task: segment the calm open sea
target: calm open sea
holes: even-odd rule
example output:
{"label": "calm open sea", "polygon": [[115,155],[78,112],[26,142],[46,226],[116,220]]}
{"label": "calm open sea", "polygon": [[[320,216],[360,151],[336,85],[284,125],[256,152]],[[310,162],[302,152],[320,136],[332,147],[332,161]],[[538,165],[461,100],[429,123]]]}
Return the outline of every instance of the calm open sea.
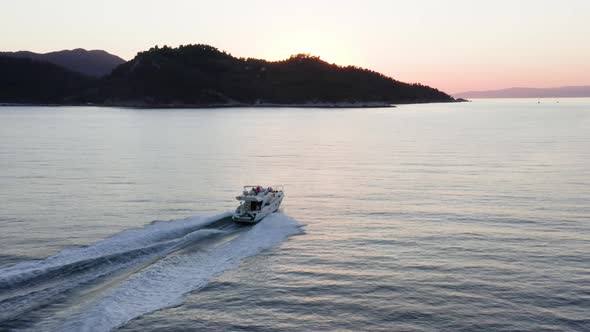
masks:
{"label": "calm open sea", "polygon": [[[0,330],[63,331],[155,331],[166,330],[205,331],[590,331],[590,99],[532,100],[479,100],[471,103],[408,105],[385,109],[265,109],[149,110],[79,107],[0,107]],[[238,205],[234,197],[248,184],[285,184],[286,195],[281,212],[252,227],[235,226],[227,216]]]}

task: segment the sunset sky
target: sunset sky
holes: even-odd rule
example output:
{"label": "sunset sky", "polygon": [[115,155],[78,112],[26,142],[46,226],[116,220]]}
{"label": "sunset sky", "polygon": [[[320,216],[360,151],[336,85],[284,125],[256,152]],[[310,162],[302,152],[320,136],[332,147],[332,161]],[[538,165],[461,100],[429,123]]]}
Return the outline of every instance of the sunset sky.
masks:
{"label": "sunset sky", "polygon": [[354,1],[305,0],[293,1],[261,0],[240,1],[218,0],[214,1],[176,0],[159,1],[137,0],[103,0],[99,1],[67,0],[3,0],[0,15],[0,51],[27,50],[41,52],[75,48],[102,49],[130,60],[138,52],[156,45],[176,46],[181,44],[198,43],[210,44],[237,56],[262,58],[272,60],[283,59],[294,53],[312,53],[327,61],[345,65],[351,64],[376,70],[402,81],[423,83],[451,93],[469,90],[495,89],[517,86],[545,87],[569,85],[590,85],[590,0],[483,0],[479,1],[457,0],[376,0]]}

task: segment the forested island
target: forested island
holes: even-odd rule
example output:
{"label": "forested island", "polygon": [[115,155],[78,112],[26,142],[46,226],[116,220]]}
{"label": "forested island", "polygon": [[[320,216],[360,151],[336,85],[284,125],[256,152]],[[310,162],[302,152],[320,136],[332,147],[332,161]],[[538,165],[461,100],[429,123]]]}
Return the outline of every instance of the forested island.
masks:
{"label": "forested island", "polygon": [[51,63],[30,59],[0,55],[0,103],[25,104],[88,105],[142,107],[212,107],[235,106],[310,106],[333,107],[367,107],[406,103],[449,102],[457,101],[445,93],[427,86],[400,82],[377,72],[353,66],[340,66],[328,63],[315,56],[304,54],[295,55],[283,61],[271,61],[249,58],[238,58],[209,45],[188,45],[175,48],[155,47],[147,51],[138,53],[134,59],[116,66],[108,75],[97,78]]}

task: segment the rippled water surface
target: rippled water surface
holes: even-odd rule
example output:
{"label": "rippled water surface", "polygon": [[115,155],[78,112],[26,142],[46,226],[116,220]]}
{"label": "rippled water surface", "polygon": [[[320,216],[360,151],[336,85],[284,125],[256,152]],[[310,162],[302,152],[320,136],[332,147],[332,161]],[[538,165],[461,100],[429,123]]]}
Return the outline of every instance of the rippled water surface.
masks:
{"label": "rippled water surface", "polygon": [[[387,109],[272,109],[145,110],[102,108],[1,107],[0,115],[0,330],[130,331],[139,330],[236,331],[365,330],[382,331],[590,331],[590,99],[553,100],[486,100],[457,104],[406,105]],[[228,217],[242,184],[285,184],[286,195],[281,212],[252,227],[235,226]]]}

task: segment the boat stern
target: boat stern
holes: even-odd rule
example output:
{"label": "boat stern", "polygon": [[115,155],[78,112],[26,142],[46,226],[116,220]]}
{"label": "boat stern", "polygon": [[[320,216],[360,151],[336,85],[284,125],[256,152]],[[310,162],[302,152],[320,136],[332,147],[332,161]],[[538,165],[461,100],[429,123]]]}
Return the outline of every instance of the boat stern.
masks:
{"label": "boat stern", "polygon": [[232,216],[232,220],[237,223],[244,224],[254,224],[258,222],[258,220],[256,220],[256,216],[255,214],[253,215],[249,213],[239,214],[238,215],[237,213]]}

